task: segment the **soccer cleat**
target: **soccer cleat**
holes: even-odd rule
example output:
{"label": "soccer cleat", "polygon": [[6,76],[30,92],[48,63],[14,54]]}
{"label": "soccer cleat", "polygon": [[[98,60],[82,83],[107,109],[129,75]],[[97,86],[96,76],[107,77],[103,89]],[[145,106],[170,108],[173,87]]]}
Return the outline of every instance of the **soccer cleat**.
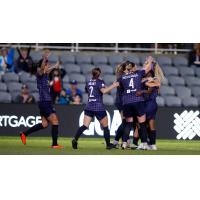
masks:
{"label": "soccer cleat", "polygon": [[56,149],[63,149],[64,147],[65,146],[58,145],[55,145],[51,146],[51,148]]}
{"label": "soccer cleat", "polygon": [[147,143],[141,143],[137,148],[137,150],[150,150],[149,145],[148,147]]}
{"label": "soccer cleat", "polygon": [[132,150],[136,150],[138,147],[138,145],[133,144],[131,147]]}
{"label": "soccer cleat", "polygon": [[112,144],[113,146],[113,148],[118,149],[120,148],[120,145],[118,144]]}
{"label": "soccer cleat", "polygon": [[123,142],[122,144],[122,148],[123,150],[127,149],[127,142]]}
{"label": "soccer cleat", "polygon": [[72,148],[74,149],[78,149],[78,143],[74,138],[72,141]]}
{"label": "soccer cleat", "polygon": [[112,150],[111,149],[115,148],[115,144],[114,146],[111,142],[110,144],[106,146],[107,151],[108,150]]}
{"label": "soccer cleat", "polygon": [[24,145],[26,145],[26,135],[22,132],[21,131],[20,136],[21,140]]}
{"label": "soccer cleat", "polygon": [[156,151],[157,150],[157,146],[155,145],[149,145],[150,150],[155,150]]}

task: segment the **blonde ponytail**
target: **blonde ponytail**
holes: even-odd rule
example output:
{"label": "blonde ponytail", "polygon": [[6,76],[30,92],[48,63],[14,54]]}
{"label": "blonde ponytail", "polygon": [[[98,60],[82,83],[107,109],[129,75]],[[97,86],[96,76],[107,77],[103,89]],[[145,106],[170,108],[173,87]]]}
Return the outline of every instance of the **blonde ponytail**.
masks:
{"label": "blonde ponytail", "polygon": [[155,77],[158,78],[158,79],[160,82],[161,83],[165,81],[165,77],[163,72],[161,68],[157,62],[154,69]]}

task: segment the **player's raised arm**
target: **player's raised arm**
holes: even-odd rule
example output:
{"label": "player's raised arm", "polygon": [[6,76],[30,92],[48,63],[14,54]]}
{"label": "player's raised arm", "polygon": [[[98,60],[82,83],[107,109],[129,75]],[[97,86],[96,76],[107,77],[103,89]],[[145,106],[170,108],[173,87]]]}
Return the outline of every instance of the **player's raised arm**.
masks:
{"label": "player's raised arm", "polygon": [[45,72],[49,74],[52,70],[57,69],[59,69],[60,64],[59,60],[55,65],[51,66],[49,66],[47,70]]}
{"label": "player's raised arm", "polygon": [[113,84],[107,87],[103,88],[101,88],[101,92],[104,94],[108,93],[113,89],[119,86],[119,82],[114,82]]}
{"label": "player's raised arm", "polygon": [[149,87],[160,87],[161,85],[160,81],[158,79],[153,79],[155,80],[148,82],[150,81],[148,81],[144,84]]}

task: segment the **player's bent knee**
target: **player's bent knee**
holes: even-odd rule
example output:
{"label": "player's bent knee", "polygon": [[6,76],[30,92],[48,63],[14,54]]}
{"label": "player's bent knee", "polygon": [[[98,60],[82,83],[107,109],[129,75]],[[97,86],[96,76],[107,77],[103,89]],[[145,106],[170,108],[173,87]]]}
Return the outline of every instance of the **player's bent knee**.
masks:
{"label": "player's bent knee", "polygon": [[43,128],[47,128],[48,126],[48,122],[42,122],[42,124]]}

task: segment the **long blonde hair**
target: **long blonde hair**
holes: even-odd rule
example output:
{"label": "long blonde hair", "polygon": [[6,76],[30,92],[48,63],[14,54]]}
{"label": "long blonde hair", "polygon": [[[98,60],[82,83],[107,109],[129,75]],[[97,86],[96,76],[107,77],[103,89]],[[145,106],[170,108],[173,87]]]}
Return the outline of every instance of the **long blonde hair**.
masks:
{"label": "long blonde hair", "polygon": [[165,77],[163,72],[161,68],[157,62],[154,67],[154,72],[155,76],[160,82],[161,83],[165,81]]}

